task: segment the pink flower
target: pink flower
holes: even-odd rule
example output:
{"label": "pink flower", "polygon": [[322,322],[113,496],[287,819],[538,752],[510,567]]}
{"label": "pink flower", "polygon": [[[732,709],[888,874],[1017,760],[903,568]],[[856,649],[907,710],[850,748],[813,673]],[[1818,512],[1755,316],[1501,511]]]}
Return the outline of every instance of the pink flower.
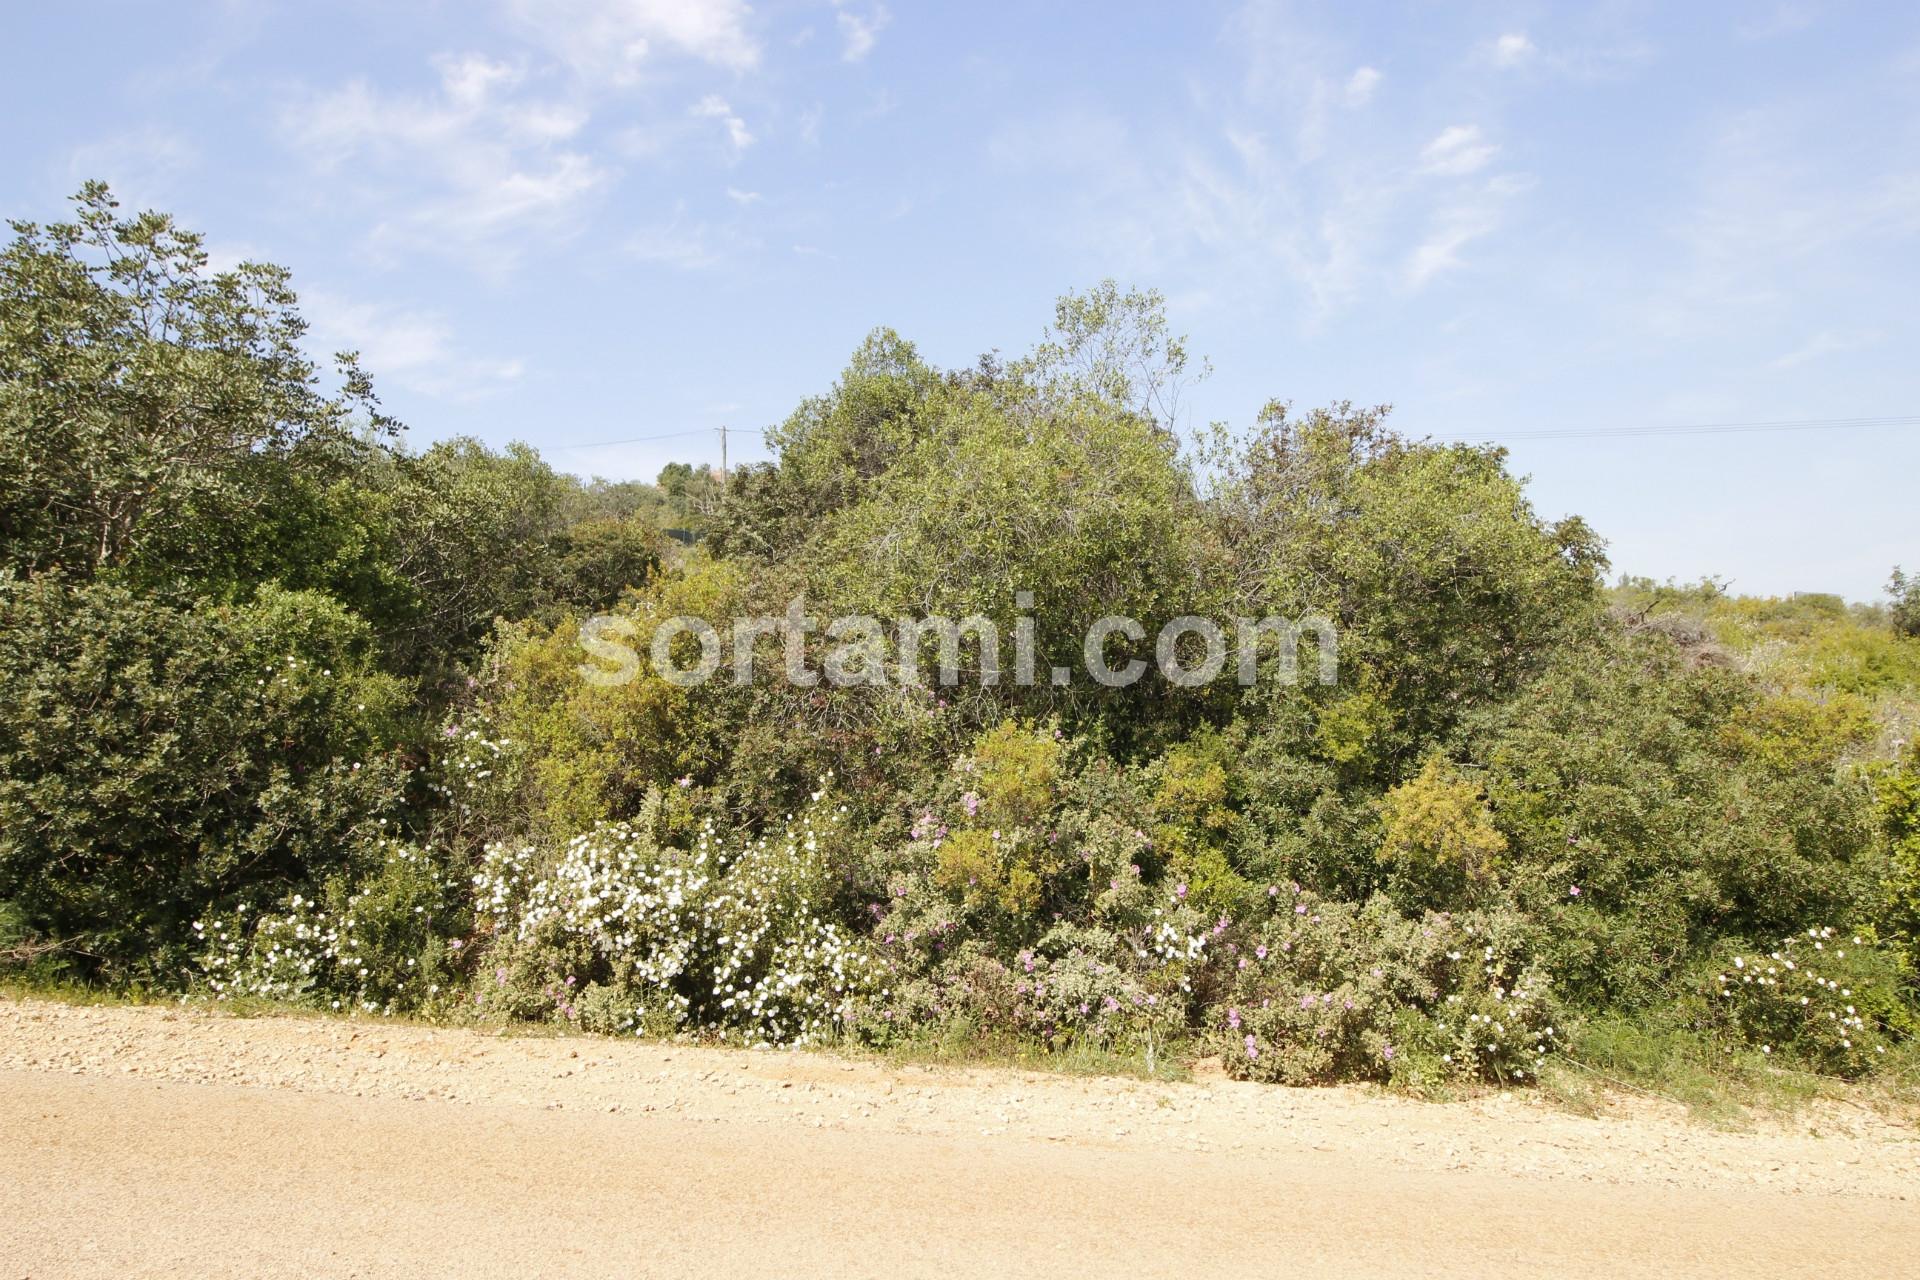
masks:
{"label": "pink flower", "polygon": [[1259,1054],[1256,1039],[1253,1035],[1249,1034],[1245,1038],[1244,1042],[1247,1055],[1250,1060],[1258,1059]]}
{"label": "pink flower", "polygon": [[1267,948],[1263,944],[1256,947],[1255,954],[1257,959],[1264,960],[1268,954]]}
{"label": "pink flower", "polygon": [[1241,1025],[1241,1016],[1237,1008],[1230,1008],[1227,1015],[1227,1020],[1228,1024],[1231,1029],[1238,1030]]}
{"label": "pink flower", "polygon": [[1176,898],[1184,900],[1188,893],[1188,887],[1186,883],[1182,882],[1176,886],[1175,893]]}
{"label": "pink flower", "polygon": [[1578,885],[1570,886],[1569,894],[1573,897],[1579,897],[1582,891]]}

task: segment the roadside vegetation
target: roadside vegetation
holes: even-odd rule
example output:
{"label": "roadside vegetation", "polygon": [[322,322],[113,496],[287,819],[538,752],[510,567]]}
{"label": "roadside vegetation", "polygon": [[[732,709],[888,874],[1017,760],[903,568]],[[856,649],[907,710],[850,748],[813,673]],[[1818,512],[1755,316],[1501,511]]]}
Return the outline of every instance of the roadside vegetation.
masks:
{"label": "roadside vegetation", "polygon": [[[875,330],[832,383],[768,433],[775,460],[720,475],[680,463],[651,484],[570,478],[519,444],[499,452],[467,438],[411,449],[350,356],[316,365],[286,272],[261,264],[214,272],[196,237],[89,186],[71,224],[18,224],[0,263],[0,959],[11,981],[618,1035],[691,1035],[739,1045],[831,1043],[933,1057],[968,1051],[1165,1071],[1206,1056],[1238,1077],[1292,1084],[1369,1079],[1429,1091],[1541,1080],[1576,1102],[1585,1080],[1683,1098],[1913,1080],[1920,971],[1920,582],[1896,570],[1881,604],[1608,578],[1603,539],[1580,519],[1542,519],[1498,448],[1405,438],[1382,407],[1270,405],[1255,423],[1185,441],[1172,429],[1180,385],[1199,372],[1152,295],[1105,286],[1066,296],[1031,353],[939,370],[894,332]],[[814,615],[1031,617],[1042,669],[1074,659],[1096,618],[1328,617],[1339,629],[1338,681],[1289,680],[1269,661],[1252,684],[983,682],[976,662],[957,683],[820,684],[672,682],[648,660],[645,639],[664,618],[778,616],[800,595]],[[598,615],[630,625],[641,664],[622,684],[584,679],[581,623]]]}

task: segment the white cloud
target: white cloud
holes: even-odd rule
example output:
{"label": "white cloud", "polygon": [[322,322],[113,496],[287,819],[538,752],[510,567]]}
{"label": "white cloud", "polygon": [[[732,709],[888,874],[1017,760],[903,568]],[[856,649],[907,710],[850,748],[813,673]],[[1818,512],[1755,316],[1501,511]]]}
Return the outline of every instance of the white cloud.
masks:
{"label": "white cloud", "polygon": [[706,270],[723,266],[757,247],[731,227],[687,220],[685,205],[677,205],[671,219],[637,229],[625,242],[626,253],[639,261],[686,271]]}
{"label": "white cloud", "polygon": [[866,58],[875,46],[879,33],[890,23],[891,15],[885,4],[875,4],[864,17],[841,6],[842,0],[836,0],[836,22],[843,38],[843,60],[850,62],[858,62]]}
{"label": "white cloud", "polygon": [[817,104],[798,114],[796,128],[796,134],[802,144],[810,147],[819,145],[821,128],[824,118],[825,110],[823,104]]}
{"label": "white cloud", "polygon": [[[1920,127],[1911,80],[1890,78],[1881,85],[1854,86],[1846,95],[1796,96],[1724,116],[1698,147],[1667,230],[1680,256],[1654,275],[1656,283],[1640,301],[1646,313],[1635,321],[1670,339],[1713,341],[1732,331],[1751,332],[1765,319],[1779,326],[1774,343],[1803,328],[1806,315],[1857,312],[1864,295],[1897,296],[1899,277],[1886,275],[1885,263],[1904,260],[1920,237],[1920,167],[1909,158],[1920,153]],[[1888,135],[1849,137],[1848,128],[1866,112],[1888,123]],[[1765,349],[1748,353],[1757,361],[1773,358]]]}
{"label": "white cloud", "polygon": [[185,178],[199,165],[199,151],[184,137],[149,126],[117,136],[77,147],[68,156],[67,177],[72,188],[83,182],[96,179],[106,181],[124,210],[172,209],[178,204]]}
{"label": "white cloud", "polygon": [[1498,37],[1493,44],[1493,61],[1501,67],[1517,67],[1531,60],[1538,49],[1525,33],[1507,33]]}
{"label": "white cloud", "polygon": [[1354,71],[1346,83],[1345,90],[1345,101],[1351,107],[1365,106],[1372,98],[1383,76],[1380,71],[1370,66],[1362,66]]}
{"label": "white cloud", "polygon": [[1751,16],[1736,27],[1736,33],[1744,40],[1763,40],[1800,31],[1811,25],[1820,15],[1816,6],[1791,0],[1778,0],[1769,11]]}
{"label": "white cloud", "polygon": [[1498,151],[1498,146],[1487,141],[1477,125],[1454,125],[1446,128],[1423,148],[1420,157],[1420,172],[1441,176],[1464,176],[1484,168]]}
{"label": "white cloud", "polygon": [[1881,337],[1877,332],[1859,333],[1838,333],[1830,331],[1821,331],[1813,335],[1798,347],[1770,362],[1773,369],[1788,370],[1831,356],[1873,345]]}
{"label": "white cloud", "polygon": [[1608,82],[1636,72],[1659,56],[1659,50],[1647,41],[1627,36],[1617,25],[1601,21],[1585,23],[1585,39],[1567,34],[1551,50],[1543,49],[1525,32],[1506,32],[1476,47],[1475,58],[1484,64],[1506,71],[1530,70],[1544,75],[1588,83]]}
{"label": "white cloud", "polygon": [[1423,104],[1444,99],[1423,82],[1389,94],[1385,73],[1342,38],[1303,22],[1291,6],[1251,2],[1229,23],[1228,35],[1245,73],[1190,80],[1188,108],[1131,115],[1082,105],[1009,117],[987,140],[989,160],[1050,211],[1046,226],[1078,258],[1119,276],[1180,281],[1183,292],[1218,307],[1284,307],[1308,333],[1367,307],[1402,307],[1410,291],[1439,291],[1452,273],[1471,268],[1497,271],[1515,247],[1503,236],[1531,182],[1503,165],[1492,131],[1500,102],[1486,98],[1483,72],[1466,87],[1481,121],[1442,129]]}
{"label": "white cloud", "polygon": [[689,114],[697,118],[708,118],[722,120],[734,151],[743,151],[753,143],[754,138],[741,117],[736,114],[726,100],[718,95],[710,94],[704,97],[691,108]]}
{"label": "white cloud", "polygon": [[1513,175],[1498,175],[1470,186],[1433,212],[1421,241],[1408,256],[1403,279],[1408,289],[1418,291],[1438,277],[1467,265],[1463,251],[1469,244],[1489,236],[1504,224],[1510,203],[1533,185],[1529,179]]}
{"label": "white cloud", "polygon": [[525,73],[515,65],[469,55],[435,59],[441,77],[437,95],[386,95],[359,81],[299,104],[285,113],[281,125],[292,143],[319,170],[333,175],[353,160],[355,176],[374,174],[369,199],[389,209],[377,232],[378,238],[447,249],[501,263],[511,254],[497,242],[530,229],[557,236],[574,229],[583,199],[602,185],[608,175],[587,154],[568,145],[588,122],[585,110],[571,103],[527,98],[517,93]]}
{"label": "white cloud", "polygon": [[991,162],[1012,174],[1055,184],[1059,233],[1105,269],[1142,278],[1182,278],[1189,290],[1221,300],[1273,299],[1289,288],[1298,291],[1300,320],[1309,329],[1365,303],[1427,288],[1475,260],[1511,216],[1513,201],[1530,186],[1522,175],[1487,172],[1497,150],[1476,128],[1461,125],[1432,139],[1423,161],[1459,180],[1436,185],[1404,161],[1404,135],[1387,121],[1346,112],[1328,113],[1318,134],[1266,134],[1262,127],[1316,96],[1316,83],[1339,95],[1343,80],[1302,77],[1283,95],[1277,80],[1264,76],[1244,98],[1202,96],[1198,116],[1215,127],[1186,128],[1162,116],[1136,125],[1113,113],[1081,109],[1011,121],[988,140]]}
{"label": "white cloud", "polygon": [[1456,269],[1463,265],[1461,251],[1470,242],[1492,232],[1498,223],[1485,209],[1468,208],[1449,211],[1441,216],[1427,238],[1414,249],[1407,262],[1406,280],[1409,287],[1418,290],[1442,273]]}
{"label": "white cloud", "polygon": [[481,359],[456,351],[450,327],[441,314],[389,305],[357,302],[323,291],[311,291],[302,295],[302,311],[310,322],[315,345],[324,350],[358,350],[363,367],[379,382],[386,381],[440,399],[470,401],[484,398],[519,380],[525,370],[518,359]]}
{"label": "white cloud", "polygon": [[745,206],[760,202],[763,198],[760,192],[743,190],[729,186],[725,189],[727,197],[736,203]]}
{"label": "white cloud", "polygon": [[759,63],[761,47],[750,31],[751,9],[739,0],[508,0],[507,7],[520,26],[567,64],[577,77],[591,84],[623,86],[637,82],[644,66],[665,52],[687,56],[735,73],[753,70]]}

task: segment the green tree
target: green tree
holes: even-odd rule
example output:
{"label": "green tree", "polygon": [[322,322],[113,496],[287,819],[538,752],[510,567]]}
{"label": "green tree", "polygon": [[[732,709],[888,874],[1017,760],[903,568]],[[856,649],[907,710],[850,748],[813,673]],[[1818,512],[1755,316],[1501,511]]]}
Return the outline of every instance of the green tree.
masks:
{"label": "green tree", "polygon": [[1890,619],[1896,632],[1905,636],[1920,638],[1920,575],[1909,577],[1897,566],[1889,579],[1888,593],[1891,598]]}
{"label": "green tree", "polygon": [[121,218],[106,186],[90,182],[78,193],[74,220],[49,225],[13,222],[14,239],[0,255],[0,560],[24,573],[55,569],[86,577],[125,565],[159,544],[184,568],[224,526],[256,524],[285,486],[261,481],[277,467],[326,470],[391,429],[351,357],[339,357],[339,392],[328,395],[300,345],[306,331],[284,269],[253,263],[213,273],[200,237],[153,213]]}
{"label": "green tree", "polygon": [[1499,448],[1408,441],[1385,428],[1386,409],[1337,405],[1294,420],[1284,404],[1270,404],[1257,431],[1243,445],[1217,439],[1211,451],[1216,481],[1210,505],[1240,613],[1328,617],[1338,629],[1343,686],[1356,683],[1383,703],[1385,740],[1363,753],[1391,766],[1389,777],[1444,737],[1465,710],[1516,690],[1557,646],[1590,633],[1600,616],[1599,573],[1605,564],[1599,539],[1576,517],[1550,525],[1536,516]]}
{"label": "green tree", "polygon": [[946,381],[891,329],[875,329],[855,352],[831,391],[803,402],[785,421],[767,432],[767,441],[778,461],[736,471],[717,521],[715,544],[719,553],[784,559],[805,545],[819,520],[856,502],[875,479],[891,468],[927,432],[922,412],[941,397]]}

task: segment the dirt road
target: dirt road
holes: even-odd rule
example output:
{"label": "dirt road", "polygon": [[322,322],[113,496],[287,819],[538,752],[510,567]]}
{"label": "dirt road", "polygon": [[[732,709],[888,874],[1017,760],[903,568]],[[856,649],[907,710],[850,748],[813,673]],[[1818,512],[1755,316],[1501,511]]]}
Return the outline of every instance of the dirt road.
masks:
{"label": "dirt road", "polygon": [[1598,1120],[1557,1114],[1521,1094],[1437,1107],[1359,1090],[1287,1091],[1213,1081],[1176,1085],[878,1065],[819,1056],[739,1053],[651,1044],[513,1038],[381,1024],[297,1019],[240,1020],[173,1008],[84,1008],[0,1000],[0,1277],[868,1275],[1725,1276],[1908,1276],[1920,1257],[1920,1133],[1851,1108],[1808,1113],[1790,1126],[1739,1135],[1710,1131],[1643,1104]]}

